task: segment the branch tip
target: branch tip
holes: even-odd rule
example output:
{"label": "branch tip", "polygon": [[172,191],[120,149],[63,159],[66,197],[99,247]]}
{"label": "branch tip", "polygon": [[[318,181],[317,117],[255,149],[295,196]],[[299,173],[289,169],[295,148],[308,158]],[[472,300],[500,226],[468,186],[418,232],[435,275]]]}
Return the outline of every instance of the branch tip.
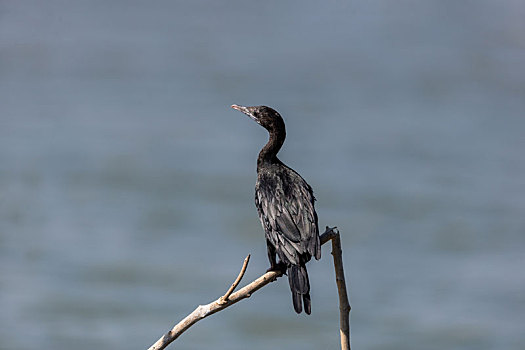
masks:
{"label": "branch tip", "polygon": [[247,254],[249,255],[244,259],[243,265],[239,274],[226,293],[220,298],[219,297],[218,303],[222,305],[223,304],[227,303],[228,301],[229,296],[231,295],[242,279],[246,271],[250,258],[251,254]]}

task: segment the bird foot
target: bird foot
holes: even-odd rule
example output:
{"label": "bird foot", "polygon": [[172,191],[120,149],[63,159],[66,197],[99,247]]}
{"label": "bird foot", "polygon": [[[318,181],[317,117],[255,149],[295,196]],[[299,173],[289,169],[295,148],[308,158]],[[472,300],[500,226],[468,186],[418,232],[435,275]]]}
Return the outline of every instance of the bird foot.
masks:
{"label": "bird foot", "polygon": [[270,267],[266,272],[270,272],[273,271],[278,272],[284,274],[286,273],[287,267],[285,263],[281,262],[280,262],[276,264],[272,264]]}

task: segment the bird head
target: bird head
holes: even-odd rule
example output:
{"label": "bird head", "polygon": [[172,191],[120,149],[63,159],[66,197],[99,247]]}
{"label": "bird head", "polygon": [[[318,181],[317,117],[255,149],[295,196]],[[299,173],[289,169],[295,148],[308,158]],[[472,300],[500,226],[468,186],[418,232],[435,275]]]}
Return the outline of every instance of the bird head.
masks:
{"label": "bird head", "polygon": [[266,106],[254,106],[248,107],[236,105],[235,104],[230,107],[237,110],[238,110],[245,114],[251,118],[270,132],[284,130],[284,122],[282,118],[278,112],[271,108]]}

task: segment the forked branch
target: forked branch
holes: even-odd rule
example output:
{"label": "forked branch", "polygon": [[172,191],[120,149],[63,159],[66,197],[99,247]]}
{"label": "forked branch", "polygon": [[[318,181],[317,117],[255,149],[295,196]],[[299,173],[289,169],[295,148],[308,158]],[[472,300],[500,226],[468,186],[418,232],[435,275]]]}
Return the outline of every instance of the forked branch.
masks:
{"label": "forked branch", "polygon": [[[239,274],[231,286],[225,294],[216,300],[206,305],[200,305],[191,313],[182,320],[152,345],[148,350],[159,350],[165,348],[195,323],[202,319],[226,308],[234,304],[243,299],[248,298],[256,291],[283,275],[283,273],[278,271],[269,271],[246,286],[235,292],[234,291],[240,282],[246,270],[249,261],[250,255],[245,258],[243,265]],[[326,230],[320,237],[321,245],[332,239],[332,253],[334,260],[336,279],[339,294],[340,310],[340,323],[341,345],[342,350],[350,350],[349,316],[350,308],[347,295],[342,260],[342,252],[340,242],[339,233],[336,227],[330,228],[326,226]]]}

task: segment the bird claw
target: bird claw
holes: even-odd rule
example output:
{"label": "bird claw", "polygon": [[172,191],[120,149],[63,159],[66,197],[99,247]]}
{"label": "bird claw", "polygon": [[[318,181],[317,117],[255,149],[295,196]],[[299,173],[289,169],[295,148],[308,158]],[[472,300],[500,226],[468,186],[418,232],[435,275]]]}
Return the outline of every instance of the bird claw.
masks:
{"label": "bird claw", "polygon": [[284,274],[286,273],[286,264],[282,262],[280,262],[276,264],[272,264],[269,269],[266,270],[266,272],[273,272],[271,271],[278,272]]}

